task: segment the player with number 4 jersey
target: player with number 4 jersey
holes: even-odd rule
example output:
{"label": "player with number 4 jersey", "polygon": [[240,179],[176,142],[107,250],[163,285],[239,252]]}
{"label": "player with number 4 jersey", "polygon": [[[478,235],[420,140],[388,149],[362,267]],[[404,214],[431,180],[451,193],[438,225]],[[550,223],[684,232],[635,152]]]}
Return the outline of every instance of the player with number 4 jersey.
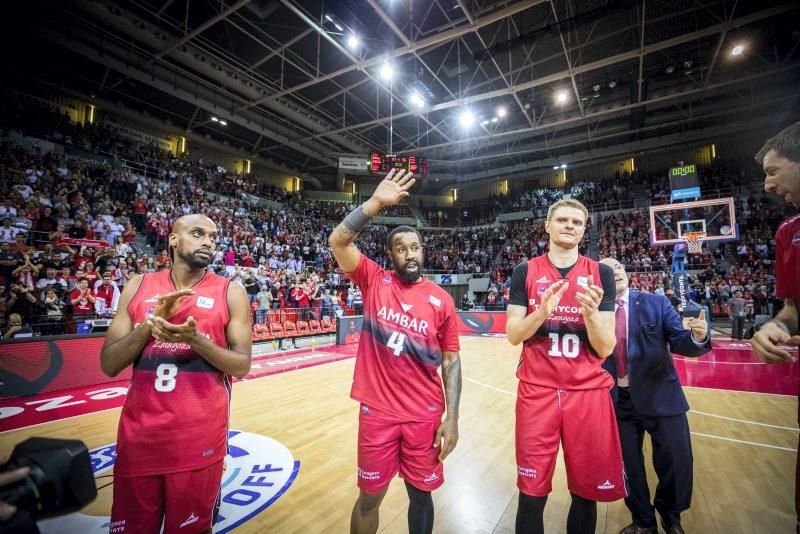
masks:
{"label": "player with number 4 jersey", "polygon": [[224,458],[227,452],[227,435],[232,376],[241,378],[249,371],[252,344],[248,301],[243,287],[208,271],[217,237],[216,225],[204,215],[187,215],[176,220],[168,241],[174,253],[174,268],[136,277],[127,284],[120,298],[119,310],[108,331],[101,355],[101,367],[108,376],[114,376],[133,363],[133,377],[119,423],[110,533],[151,533],[159,531],[189,533],[210,532],[219,504]]}
{"label": "player with number 4 jersey", "polygon": [[551,238],[548,253],[518,265],[513,272],[506,330],[512,345],[524,344],[516,374],[519,380],[516,410],[517,483],[520,493],[516,524],[517,533],[543,534],[543,511],[551,486],[559,445],[563,445],[568,485],[572,498],[566,529],[569,534],[594,533],[596,525],[596,501],[608,502],[624,498],[626,494],[622,456],[613,404],[609,391],[613,385],[612,377],[601,367],[603,359],[611,354],[616,343],[614,306],[615,282],[613,269],[579,254],[578,247],[584,234],[588,216],[586,208],[577,200],[560,200],[549,208],[545,229]]}
{"label": "player with number 4 jersey", "polygon": [[408,191],[414,183],[413,174],[394,170],[382,181],[371,198],[348,215],[329,237],[329,243],[340,267],[362,289],[364,317],[357,355],[351,397],[360,402],[357,475],[360,494],[351,515],[351,534],[377,532],[380,504],[392,479],[399,473],[404,480],[409,498],[409,532],[430,533],[433,525],[433,503],[430,493],[444,482],[442,461],[454,448],[458,438],[458,407],[461,385],[457,315],[452,298],[446,291],[422,276],[423,248],[419,233],[411,227],[401,226],[389,232],[386,245],[394,269],[386,271],[358,251],[353,242],[358,234],[383,207],[393,205],[409,195]]}

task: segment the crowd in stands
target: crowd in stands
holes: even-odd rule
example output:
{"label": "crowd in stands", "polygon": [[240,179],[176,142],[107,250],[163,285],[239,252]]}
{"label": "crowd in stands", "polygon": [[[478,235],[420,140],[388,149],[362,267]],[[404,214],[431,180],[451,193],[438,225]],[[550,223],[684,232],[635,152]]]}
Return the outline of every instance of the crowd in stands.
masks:
{"label": "crowd in stands", "polygon": [[[111,127],[100,125],[76,126],[54,111],[28,105],[14,111],[7,125],[22,132],[143,161],[160,172],[156,178],[74,157],[39,152],[7,143],[0,145],[0,296],[0,327],[4,328],[13,315],[42,335],[72,332],[87,318],[114,316],[122,288],[135,275],[171,267],[166,240],[177,217],[197,211],[208,215],[218,224],[219,236],[212,269],[244,285],[252,304],[254,321],[265,321],[269,310],[279,308],[302,308],[314,317],[361,311],[361,293],[337,269],[326,238],[352,207],[348,202],[316,202],[207,163],[174,156],[153,145],[136,144]],[[488,293],[476,296],[476,303],[500,310],[506,305],[513,266],[547,250],[547,238],[540,220],[524,220],[505,224],[453,230],[422,231],[428,271],[488,273],[492,280]],[[774,252],[774,230],[783,214],[781,208],[753,199],[739,199],[741,238],[737,246],[718,247],[706,256],[690,256],[689,268],[704,268],[694,281],[698,299],[723,304],[738,285],[753,302],[752,313],[774,312],[774,276],[770,258]],[[633,211],[599,218],[597,222],[599,257],[614,256],[634,271],[630,285],[654,292],[669,290],[670,249],[648,247],[646,213]],[[568,193],[588,203],[617,200],[630,194],[630,185],[643,178],[634,173],[606,181],[573,183]],[[495,209],[544,208],[564,194],[564,190],[533,189],[518,197],[494,198]],[[357,244],[364,253],[388,268],[385,240],[389,229],[372,225],[359,236]],[[486,220],[493,217],[485,203],[480,209],[471,207],[444,209],[456,218]],[[381,215],[412,217],[409,206],[397,206]],[[277,203],[250,203],[241,198],[242,191]],[[589,252],[589,231],[580,246],[582,254]],[[716,172],[707,172],[704,179],[715,181]],[[714,289],[715,297],[705,290],[706,282]]]}

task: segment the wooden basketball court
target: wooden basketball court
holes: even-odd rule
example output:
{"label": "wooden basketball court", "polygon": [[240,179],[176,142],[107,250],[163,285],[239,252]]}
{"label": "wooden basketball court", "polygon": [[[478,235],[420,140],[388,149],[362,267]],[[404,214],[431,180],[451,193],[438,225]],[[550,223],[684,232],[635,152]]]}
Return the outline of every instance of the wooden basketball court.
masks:
{"label": "wooden basketball court", "polygon": [[[315,533],[348,532],[350,511],[357,495],[355,472],[358,405],[348,397],[354,360],[347,359],[238,383],[234,386],[231,428],[268,436],[283,444],[301,464],[297,478],[288,490],[263,512],[238,528],[236,532]],[[797,403],[795,396],[686,387],[686,392],[693,410],[689,415],[695,458],[693,503],[682,521],[687,532],[748,533],[794,532],[794,471],[798,432],[796,423]],[[517,499],[514,442],[515,369],[520,349],[496,337],[462,337],[463,385],[458,447],[446,461],[445,485],[433,494],[436,508],[435,533],[513,533]],[[17,442],[33,435],[82,439],[91,448],[115,442],[119,408],[0,434],[0,450],[7,453]],[[407,496],[401,480],[394,479],[381,510],[380,533],[406,533]],[[564,532],[569,502],[564,467],[561,461],[555,472],[554,488],[544,513],[547,532]],[[615,533],[630,522],[630,516],[622,501],[598,506],[598,532]],[[95,503],[93,512],[98,515],[108,503]],[[651,491],[655,486],[655,477],[650,467]],[[647,440],[645,455],[651,454]]]}

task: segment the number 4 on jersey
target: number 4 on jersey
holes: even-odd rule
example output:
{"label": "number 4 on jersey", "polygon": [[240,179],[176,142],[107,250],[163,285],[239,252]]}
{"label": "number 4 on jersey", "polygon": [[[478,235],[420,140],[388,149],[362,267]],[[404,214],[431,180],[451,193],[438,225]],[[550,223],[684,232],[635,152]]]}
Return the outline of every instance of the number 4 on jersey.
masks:
{"label": "number 4 on jersey", "polygon": [[391,335],[387,343],[387,348],[393,349],[393,354],[398,357],[403,350],[403,347],[406,336],[405,334],[401,334],[395,330]]}

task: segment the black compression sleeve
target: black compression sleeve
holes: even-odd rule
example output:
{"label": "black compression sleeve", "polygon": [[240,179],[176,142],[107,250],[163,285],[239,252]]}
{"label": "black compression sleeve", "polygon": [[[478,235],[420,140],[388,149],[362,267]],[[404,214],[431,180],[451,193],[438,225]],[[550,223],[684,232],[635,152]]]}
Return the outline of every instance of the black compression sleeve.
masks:
{"label": "black compression sleeve", "polygon": [[599,311],[615,311],[616,289],[615,276],[613,270],[610,266],[601,263],[599,264],[601,280],[601,284],[598,284],[603,288],[604,294],[602,300],[598,308]]}
{"label": "black compression sleeve", "polygon": [[528,271],[528,262],[523,262],[515,267],[512,275],[509,299],[509,304],[520,306],[527,308],[528,304],[528,298],[526,288],[526,283]]}

